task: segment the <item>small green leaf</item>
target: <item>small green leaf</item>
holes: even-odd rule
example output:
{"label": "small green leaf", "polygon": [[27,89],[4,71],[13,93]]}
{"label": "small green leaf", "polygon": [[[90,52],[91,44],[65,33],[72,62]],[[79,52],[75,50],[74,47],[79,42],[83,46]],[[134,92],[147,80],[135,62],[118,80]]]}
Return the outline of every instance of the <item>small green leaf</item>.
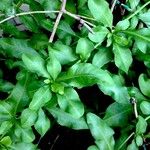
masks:
{"label": "small green leaf", "polygon": [[94,47],[93,43],[86,38],[80,38],[78,41],[76,49],[76,53],[79,54],[81,59],[83,60],[87,60],[90,56],[91,52],[93,51]]}
{"label": "small green leaf", "polygon": [[132,107],[130,107],[130,104],[126,105],[121,104],[114,102],[116,103],[114,103],[110,105],[109,106],[106,111],[106,113],[104,117],[104,120],[109,126],[122,127],[127,125],[129,117],[132,113]]}
{"label": "small green leaf", "polygon": [[112,60],[112,54],[110,50],[110,49],[102,47],[100,47],[98,52],[94,55],[92,62],[92,64],[98,67],[99,68],[103,67],[103,66]]}
{"label": "small green leaf", "polygon": [[139,20],[140,19],[146,24],[150,26],[150,11],[148,11],[148,12],[140,14],[139,16]]}
{"label": "small green leaf", "polygon": [[113,136],[114,132],[103,120],[94,114],[90,113],[88,113],[87,116],[87,122],[89,126],[91,133],[95,140],[95,142],[97,145],[99,149],[104,150],[113,150],[114,148],[114,140]]}
{"label": "small green leaf", "polygon": [[50,128],[50,121],[46,116],[43,110],[41,108],[38,113],[38,118],[34,126],[38,133],[43,137],[45,134]]}
{"label": "small green leaf", "polygon": [[36,91],[30,104],[29,107],[31,110],[35,110],[36,111],[42,107],[49,101],[50,101],[50,100],[52,96],[48,86],[44,86],[40,88]]}
{"label": "small green leaf", "polygon": [[89,63],[79,63],[81,64],[76,64],[71,67],[67,72],[63,74],[58,77],[57,82],[63,82],[68,84],[74,87],[76,87],[81,88],[86,86],[90,86],[97,83],[100,80],[101,74],[100,75],[101,72],[98,68],[93,65]]}
{"label": "small green leaf", "polygon": [[138,146],[142,146],[143,144],[143,138],[139,135],[137,135],[135,140],[137,145]]}
{"label": "small green leaf", "polygon": [[85,119],[81,117],[82,118],[77,119],[73,117],[73,116],[68,113],[65,112],[60,109],[56,108],[50,108],[52,109],[47,108],[48,111],[50,112],[60,125],[68,127],[72,129],[78,130],[83,129],[88,129]]}
{"label": "small green leaf", "polygon": [[12,143],[12,141],[10,137],[8,136],[3,137],[0,141],[0,144],[2,144],[6,146],[7,147],[9,147]]}
{"label": "small green leaf", "polygon": [[61,71],[61,65],[59,61],[57,59],[53,53],[49,53],[49,59],[47,63],[47,70],[49,74],[50,74],[53,79],[54,80],[55,80]]}
{"label": "small green leaf", "polygon": [[99,43],[100,44],[104,41],[106,36],[109,32],[109,30],[105,27],[101,26],[97,26],[97,27],[93,29],[94,33],[89,33],[88,36],[90,40],[96,43]]}
{"label": "small green leaf", "polygon": [[22,57],[22,59],[28,70],[30,70],[30,71],[38,74],[44,77],[49,78],[49,75],[45,67],[45,63],[43,58],[41,58],[41,57],[37,52],[36,55],[31,54],[25,55],[25,53]]}
{"label": "small green leaf", "polygon": [[8,132],[9,132],[13,125],[14,124],[10,121],[5,121],[1,123],[0,128],[0,135],[4,135]]}
{"label": "small green leaf", "polygon": [[88,6],[90,11],[95,19],[100,22],[104,24],[105,26],[112,27],[113,16],[110,9],[109,8],[109,4],[104,0],[88,0]]}
{"label": "small green leaf", "polygon": [[75,118],[81,118],[79,117],[83,116],[84,112],[84,107],[76,91],[72,88],[65,88],[64,93],[65,94],[61,95],[57,94],[58,102],[59,105],[61,109],[62,109],[66,112],[73,116]]}
{"label": "small green leaf", "polygon": [[116,29],[119,30],[125,30],[129,28],[130,24],[129,20],[125,19],[126,20],[119,21],[116,26]]}
{"label": "small green leaf", "polygon": [[138,150],[138,148],[134,140],[132,140],[132,142],[127,148],[127,150]]}
{"label": "small green leaf", "polygon": [[91,146],[89,146],[87,150],[100,150],[96,147],[98,146],[93,145]]}
{"label": "small green leaf", "polygon": [[145,133],[146,132],[147,124],[147,123],[143,117],[139,116],[138,119],[138,121],[136,125],[136,134],[140,134],[138,135]]}
{"label": "small green leaf", "polygon": [[140,89],[142,93],[146,96],[150,97],[150,87],[149,89],[150,85],[150,79],[148,79],[146,75],[142,74],[140,75],[138,80]]}
{"label": "small green leaf", "polygon": [[117,44],[116,43],[113,47],[114,54],[115,56],[115,63],[118,68],[127,73],[128,73],[129,67],[131,66],[132,62],[132,54],[130,50],[128,48],[122,47]]}
{"label": "small green leaf", "polygon": [[138,5],[140,1],[141,0],[129,0],[129,2],[131,9],[134,9],[132,10],[136,9],[136,8]]}
{"label": "small green leaf", "polygon": [[37,117],[37,113],[35,111],[28,108],[24,109],[21,115],[21,123],[23,128],[27,128],[32,126],[32,124],[33,126],[35,122]]}
{"label": "small green leaf", "polygon": [[140,108],[143,114],[148,115],[150,115],[150,102],[144,101],[142,101],[141,105],[140,103]]}
{"label": "small green leaf", "polygon": [[64,94],[64,85],[59,83],[54,82],[56,83],[51,84],[51,90],[55,93],[62,95]]}
{"label": "small green leaf", "polygon": [[129,42],[127,38],[121,35],[115,35],[114,33],[113,38],[115,42],[116,43],[121,46],[123,47],[124,46],[128,46]]}

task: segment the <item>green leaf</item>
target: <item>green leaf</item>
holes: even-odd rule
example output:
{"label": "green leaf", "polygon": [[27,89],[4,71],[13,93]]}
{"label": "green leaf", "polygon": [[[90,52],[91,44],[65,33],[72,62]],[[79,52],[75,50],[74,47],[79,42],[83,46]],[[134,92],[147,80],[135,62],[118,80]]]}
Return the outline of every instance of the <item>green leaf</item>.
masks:
{"label": "green leaf", "polygon": [[37,22],[32,18],[34,17],[32,17],[28,15],[29,16],[25,15],[27,16],[20,16],[20,18],[21,22],[26,26],[24,27],[28,27],[26,28],[33,32],[37,33],[38,31],[38,26]]}
{"label": "green leaf", "polygon": [[123,20],[122,20],[118,22],[115,28],[115,29],[120,30],[125,30],[129,28],[130,24],[129,20],[127,19]]}
{"label": "green leaf", "polygon": [[84,129],[88,129],[86,122],[84,118],[81,118],[77,119],[73,117],[73,116],[68,113],[65,112],[60,109],[56,108],[50,108],[52,109],[47,108],[47,109],[53,116],[61,126],[65,126],[70,128],[73,129],[77,130]]}
{"label": "green leaf", "polygon": [[34,126],[38,133],[43,137],[45,134],[50,128],[50,121],[46,116],[43,110],[41,108],[38,113],[38,118]]}
{"label": "green leaf", "polygon": [[137,145],[138,146],[142,146],[143,144],[143,137],[138,135],[138,137],[137,135],[135,140]]}
{"label": "green leaf", "polygon": [[34,132],[33,134],[32,128],[22,128],[18,123],[15,128],[15,135],[19,140],[19,141],[27,143],[32,143],[30,142],[34,141],[35,137]]}
{"label": "green leaf", "polygon": [[0,128],[0,135],[4,135],[8,132],[9,132],[13,125],[14,124],[10,121],[3,121],[2,123],[0,122],[1,123]]}
{"label": "green leaf", "polygon": [[61,43],[61,42],[57,42],[53,45],[55,46],[52,48],[49,46],[48,50],[51,54],[51,51],[62,65],[67,64],[76,60],[77,58],[75,54],[73,52],[72,48],[68,46]]}
{"label": "green leaf", "polygon": [[99,68],[103,67],[103,66],[112,60],[112,54],[110,50],[110,49],[104,47],[100,47],[98,51],[94,56],[92,62],[92,64],[98,67]]}
{"label": "green leaf", "polygon": [[116,44],[113,46],[113,51],[115,56],[114,60],[115,58],[115,63],[118,68],[127,73],[128,73],[129,67],[131,66],[132,62],[132,54],[130,50],[128,48],[119,46],[120,45]]}
{"label": "green leaf", "polygon": [[89,40],[86,38],[80,38],[78,41],[76,48],[76,53],[80,55],[81,60],[86,60],[90,57],[92,50],[93,52],[94,47],[93,43]]}
{"label": "green leaf", "polygon": [[64,93],[65,94],[61,95],[57,94],[58,102],[59,105],[61,109],[68,113],[75,118],[81,118],[79,117],[83,116],[84,112],[84,107],[76,91],[72,88],[65,88]]}
{"label": "green leaf", "polygon": [[1,52],[3,52],[3,53],[8,55],[9,56],[17,58],[21,58],[22,54],[28,54],[32,55],[30,54],[34,55],[36,53],[35,50],[28,46],[28,44],[26,40],[11,38],[0,38],[0,42]]}
{"label": "green leaf", "polygon": [[62,95],[64,94],[64,85],[59,83],[54,82],[56,83],[51,84],[51,90],[55,93]]}
{"label": "green leaf", "polygon": [[110,32],[109,31],[106,27],[100,26],[98,26],[94,28],[93,31],[95,33],[89,33],[88,36],[90,40],[96,43],[97,43],[101,44],[105,39],[106,35]]}
{"label": "green leaf", "polygon": [[141,0],[129,0],[129,2],[131,9],[134,9],[132,10],[136,9],[136,8],[138,5],[140,1]]}
{"label": "green leaf", "polygon": [[27,128],[32,126],[32,124],[33,126],[37,118],[37,113],[35,111],[28,108],[27,108],[25,109],[24,109],[21,115],[21,124],[23,128]]}
{"label": "green leaf", "polygon": [[96,147],[98,146],[93,145],[91,146],[89,146],[87,150],[100,150]]}
{"label": "green leaf", "polygon": [[[16,148],[14,149],[17,150],[37,150],[37,146],[31,143],[26,143],[20,142],[22,143],[15,143],[12,147]],[[12,150],[14,150],[13,148]]]}
{"label": "green leaf", "polygon": [[112,27],[113,16],[110,9],[109,8],[109,4],[104,0],[88,0],[88,6],[90,10],[90,11],[95,19],[100,22],[104,24],[105,26]]}
{"label": "green leaf", "polygon": [[139,20],[140,19],[146,24],[149,26],[150,26],[150,11],[148,11],[148,12],[140,14],[139,16]]}
{"label": "green leaf", "polygon": [[47,70],[49,74],[50,74],[53,79],[54,80],[55,80],[61,71],[61,65],[59,61],[57,59],[53,53],[49,53],[49,59],[47,63]]}
{"label": "green leaf", "polygon": [[45,66],[45,62],[43,58],[41,58],[41,56],[37,53],[33,55],[34,54],[31,54],[25,55],[25,53],[22,57],[22,59],[28,70],[30,70],[30,71],[38,74],[44,77],[49,78],[49,75],[47,71]]}
{"label": "green leaf", "polygon": [[142,93],[146,96],[150,97],[150,87],[149,89],[150,83],[150,78],[149,80],[145,74],[142,74],[140,75],[138,80],[140,89]]}
{"label": "green leaf", "polygon": [[140,108],[143,114],[148,115],[150,115],[150,102],[144,101],[142,101],[141,105],[140,103]]}
{"label": "green leaf", "polygon": [[90,113],[88,113],[87,116],[87,122],[89,126],[91,133],[95,140],[95,142],[99,149],[106,150],[113,150],[114,148],[114,140],[113,136],[114,132],[103,120],[94,114]]}
{"label": "green leaf", "polygon": [[48,86],[44,86],[40,88],[39,88],[35,93],[31,102],[29,105],[29,107],[31,110],[35,110],[36,111],[42,107],[49,101],[50,101],[51,97],[52,97],[51,92],[52,91],[50,91]]}
{"label": "green leaf", "polygon": [[8,136],[3,137],[0,141],[0,144],[2,144],[6,146],[7,147],[9,147],[12,143],[12,141],[10,137]]}
{"label": "green leaf", "polygon": [[127,150],[138,150],[138,148],[134,140],[132,140],[132,142],[127,148]]}
{"label": "green leaf", "polygon": [[76,64],[71,67],[67,72],[59,76],[57,80],[59,82],[63,82],[68,84],[74,87],[83,88],[81,87],[90,86],[96,84],[100,79],[101,75],[101,71],[93,65],[89,63],[79,63],[81,64]]}
{"label": "green leaf", "polygon": [[136,134],[138,135],[142,134],[146,132],[147,124],[147,123],[143,117],[142,116],[138,116],[138,121],[136,125]]}
{"label": "green leaf", "polygon": [[129,117],[132,113],[132,106],[131,108],[130,104],[126,105],[124,105],[114,102],[116,103],[114,103],[110,105],[109,106],[106,111],[106,113],[104,117],[104,121],[108,124],[106,125],[117,127],[125,127],[127,125],[129,118]]}
{"label": "green leaf", "polygon": [[100,89],[103,93],[112,97],[116,102],[124,104],[128,104],[129,103],[129,99],[130,97],[128,93],[127,89],[124,85],[124,83],[123,79],[119,76],[115,75],[111,75],[110,73],[106,72],[105,75],[104,74],[101,78],[101,80],[98,84],[98,85]]}

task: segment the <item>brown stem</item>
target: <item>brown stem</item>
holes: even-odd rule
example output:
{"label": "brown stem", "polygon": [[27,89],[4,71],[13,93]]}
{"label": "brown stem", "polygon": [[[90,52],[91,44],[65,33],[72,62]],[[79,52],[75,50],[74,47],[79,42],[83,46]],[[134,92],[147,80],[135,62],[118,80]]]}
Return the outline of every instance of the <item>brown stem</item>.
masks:
{"label": "brown stem", "polygon": [[58,26],[61,18],[64,12],[66,5],[67,0],[63,0],[62,3],[61,9],[57,17],[54,25],[53,30],[49,39],[49,42],[52,43],[56,32]]}

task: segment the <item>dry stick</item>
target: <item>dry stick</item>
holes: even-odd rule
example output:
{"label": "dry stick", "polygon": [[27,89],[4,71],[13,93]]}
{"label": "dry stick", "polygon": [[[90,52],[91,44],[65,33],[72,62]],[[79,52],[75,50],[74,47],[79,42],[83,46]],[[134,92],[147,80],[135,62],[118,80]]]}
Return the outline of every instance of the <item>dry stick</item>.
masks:
{"label": "dry stick", "polygon": [[59,11],[30,11],[32,12],[27,12],[19,13],[4,19],[5,20],[0,21],[0,25],[1,24],[16,17],[21,16],[34,14],[38,14],[51,13],[59,13]]}
{"label": "dry stick", "polygon": [[93,31],[91,27],[89,25],[93,26],[94,28],[95,24],[94,26],[93,24],[89,22],[84,20],[77,15],[71,13],[66,10],[65,9],[64,13],[73,18],[79,21],[80,21],[80,23],[86,27],[92,34],[93,32]]}
{"label": "dry stick", "polygon": [[114,9],[116,4],[117,0],[114,0],[112,4],[111,11],[112,13]]}
{"label": "dry stick", "polygon": [[64,12],[66,5],[67,0],[63,0],[62,3],[61,9],[56,19],[53,29],[52,33],[49,39],[49,42],[52,43],[56,32],[58,26],[61,18]]}

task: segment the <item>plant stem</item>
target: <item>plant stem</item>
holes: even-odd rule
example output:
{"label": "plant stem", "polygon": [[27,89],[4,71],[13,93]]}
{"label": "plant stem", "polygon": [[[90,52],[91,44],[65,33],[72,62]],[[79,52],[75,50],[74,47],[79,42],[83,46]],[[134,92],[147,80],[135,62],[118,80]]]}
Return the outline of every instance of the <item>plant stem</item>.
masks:
{"label": "plant stem", "polygon": [[91,27],[88,25],[94,26],[96,25],[94,25],[89,22],[84,20],[77,15],[71,13],[65,10],[65,12],[64,13],[73,18],[79,21],[80,21],[80,23],[84,25],[92,34],[93,32],[93,31]]}
{"label": "plant stem", "polygon": [[118,149],[119,150],[121,149],[126,142],[128,142],[128,141],[134,134],[134,132],[132,132],[128,137],[120,146]]}
{"label": "plant stem", "polygon": [[111,6],[111,11],[112,13],[118,0],[113,0],[112,7]]}
{"label": "plant stem", "polygon": [[59,11],[32,11],[30,12],[25,12],[19,13],[4,19],[5,20],[0,21],[0,25],[1,24],[16,17],[21,16],[34,14],[38,14],[49,13],[59,13]]}
{"label": "plant stem", "polygon": [[61,10],[60,10],[55,22],[52,33],[49,39],[49,42],[52,43],[56,32],[58,26],[61,18],[64,12],[66,5],[67,0],[63,0],[62,3]]}
{"label": "plant stem", "polygon": [[135,16],[137,14],[148,5],[150,4],[150,1],[149,1],[146,3],[136,11],[131,15],[127,18],[126,19],[128,20]]}
{"label": "plant stem", "polygon": [[145,122],[146,121],[150,119],[150,116],[149,116],[145,118]]}

